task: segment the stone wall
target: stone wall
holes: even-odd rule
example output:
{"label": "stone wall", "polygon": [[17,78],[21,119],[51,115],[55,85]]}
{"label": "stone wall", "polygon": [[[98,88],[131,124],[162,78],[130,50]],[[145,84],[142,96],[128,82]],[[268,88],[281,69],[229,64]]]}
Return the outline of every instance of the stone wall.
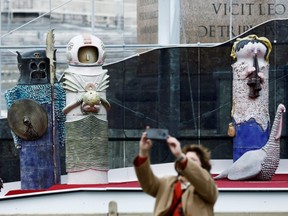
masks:
{"label": "stone wall", "polygon": [[[238,0],[234,1],[224,0],[211,0],[207,1],[197,0],[182,0],[180,6],[180,23],[181,43],[213,43],[224,42],[243,33],[244,32],[266,21],[277,18],[288,18],[288,1],[284,0],[268,0],[264,1],[254,0]],[[158,35],[158,0],[138,0],[137,8],[138,40],[139,43],[158,43],[157,33]]]}

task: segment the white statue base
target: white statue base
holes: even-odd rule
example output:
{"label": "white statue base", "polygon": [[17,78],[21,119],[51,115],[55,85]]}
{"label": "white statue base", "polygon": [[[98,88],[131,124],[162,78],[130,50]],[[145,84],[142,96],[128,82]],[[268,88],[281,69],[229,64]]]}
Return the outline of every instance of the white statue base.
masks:
{"label": "white statue base", "polygon": [[107,171],[89,170],[84,170],[86,171],[82,171],[70,173],[67,174],[67,184],[104,184],[108,183],[108,173]]}

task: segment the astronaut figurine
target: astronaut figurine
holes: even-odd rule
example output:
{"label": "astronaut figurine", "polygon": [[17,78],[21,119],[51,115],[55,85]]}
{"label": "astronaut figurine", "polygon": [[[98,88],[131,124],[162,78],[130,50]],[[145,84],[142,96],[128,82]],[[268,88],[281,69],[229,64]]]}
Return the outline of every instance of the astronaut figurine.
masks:
{"label": "astronaut figurine", "polygon": [[108,178],[107,173],[109,168],[108,151],[108,131],[107,112],[110,108],[110,104],[106,99],[106,88],[108,87],[109,77],[106,70],[102,69],[105,57],[105,48],[103,42],[95,36],[88,34],[83,34],[72,38],[68,43],[66,51],[67,55],[68,67],[65,71],[62,79],[64,88],[66,92],[66,107],[62,110],[66,117],[65,127],[66,135],[66,169],[68,176],[67,184],[85,184],[108,183]]}
{"label": "astronaut figurine", "polygon": [[231,53],[231,55],[236,62],[232,65],[233,73],[233,101],[231,114],[232,122],[230,125],[235,130],[231,130],[229,135],[233,137],[233,158],[234,162],[243,155],[247,151],[259,149],[265,145],[269,137],[270,126],[269,107],[269,56],[272,46],[269,40],[264,37],[258,37],[255,35],[250,35],[244,38],[239,38],[234,44]]}

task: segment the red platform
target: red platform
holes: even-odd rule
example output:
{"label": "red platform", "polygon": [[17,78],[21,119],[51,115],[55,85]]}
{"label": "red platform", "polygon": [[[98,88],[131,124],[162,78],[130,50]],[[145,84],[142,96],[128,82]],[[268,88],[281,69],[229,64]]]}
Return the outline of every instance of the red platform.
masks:
{"label": "red platform", "polygon": [[[271,181],[231,181],[227,179],[217,180],[216,179],[216,183],[220,191],[223,190],[247,190],[251,191],[256,190],[256,191],[263,190],[267,191],[268,190],[288,190],[288,174],[276,174]],[[141,190],[140,184],[136,181],[132,181],[130,182],[113,183],[103,184],[63,184],[55,185],[50,188],[46,190],[12,190],[8,192],[5,196],[33,193],[37,192],[50,191],[60,191],[65,192],[65,190],[74,189],[81,189],[90,188],[102,190]]]}
{"label": "red platform", "polygon": [[217,180],[216,180],[219,190],[224,189],[246,189],[253,190],[253,189],[257,190],[261,189],[265,190],[269,189],[274,190],[280,189],[284,189],[288,190],[288,174],[277,174],[275,175],[274,175],[271,181],[231,181],[227,179]]}

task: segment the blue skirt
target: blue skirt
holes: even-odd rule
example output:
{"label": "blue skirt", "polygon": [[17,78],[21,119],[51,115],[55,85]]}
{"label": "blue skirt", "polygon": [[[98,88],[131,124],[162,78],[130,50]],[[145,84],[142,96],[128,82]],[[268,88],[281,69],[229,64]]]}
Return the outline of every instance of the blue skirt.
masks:
{"label": "blue skirt", "polygon": [[234,138],[233,141],[233,160],[234,162],[244,154],[245,152],[262,148],[265,145],[269,138],[269,134],[270,128],[269,123],[268,121],[268,126],[266,130],[264,131],[262,127],[253,119],[250,119],[249,121],[238,124],[237,125],[233,119],[233,124],[235,128],[236,133]]}

